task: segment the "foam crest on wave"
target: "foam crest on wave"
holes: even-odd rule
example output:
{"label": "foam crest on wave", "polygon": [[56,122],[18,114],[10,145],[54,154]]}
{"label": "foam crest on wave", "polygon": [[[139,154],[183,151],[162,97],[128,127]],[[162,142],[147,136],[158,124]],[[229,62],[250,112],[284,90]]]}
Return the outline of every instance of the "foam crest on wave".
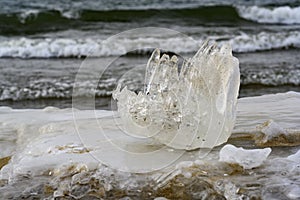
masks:
{"label": "foam crest on wave", "polygon": [[284,6],[273,8],[262,7],[254,6],[247,7],[243,6],[241,6],[237,8],[238,11],[240,16],[246,19],[261,23],[266,23],[287,24],[300,24],[300,7],[294,7]]}
{"label": "foam crest on wave", "polygon": [[24,10],[16,15],[18,16],[18,17],[21,23],[26,23],[26,21],[32,19],[36,19],[36,21],[40,14],[44,14],[47,13],[53,15],[58,14],[57,18],[62,17],[69,19],[78,19],[80,16],[80,11],[78,10],[64,10],[60,9],[46,10],[31,9],[27,10]]}
{"label": "foam crest on wave", "polygon": [[[50,22],[55,25],[58,25],[62,22],[75,23],[83,25],[87,21],[99,21],[110,22],[114,21],[123,22],[139,21],[141,19],[146,21],[157,16],[157,20],[163,19],[170,20],[195,20],[199,22],[206,23],[211,21],[215,22],[240,23],[245,23],[247,19],[257,23],[284,24],[300,24],[300,6],[296,7],[284,6],[275,7],[257,6],[235,6],[223,4],[208,5],[194,4],[185,5],[171,4],[167,3],[167,5],[162,7],[161,4],[146,5],[142,6],[109,8],[93,6],[84,6],[71,8],[67,7],[49,6],[45,8],[37,8],[37,7],[18,10],[13,10],[14,12],[0,12],[1,18],[4,18],[0,24],[2,29],[8,29],[7,31],[12,31],[6,27],[7,21],[16,25],[21,23],[21,25],[35,24],[40,25],[40,23]],[[162,11],[165,15],[159,15]]]}
{"label": "foam crest on wave", "polygon": [[[145,46],[149,46],[149,48],[157,46],[161,44],[165,45],[165,49],[172,49],[176,52],[186,53],[194,51],[198,46],[198,44],[190,43],[186,42],[185,39],[179,37],[167,38],[148,38],[142,38],[130,39],[126,38],[119,40],[115,40],[113,44],[103,41],[99,39],[68,39],[64,38],[58,39],[52,39],[48,38],[44,39],[31,39],[27,38],[11,39],[6,41],[0,42],[0,57],[13,57],[30,58],[73,57],[84,57],[90,55],[91,52],[93,52],[93,56],[98,57],[105,56],[122,55],[127,53],[127,49],[133,49],[129,47],[133,47],[137,49]],[[150,50],[140,50],[139,53],[147,52]]]}
{"label": "foam crest on wave", "polygon": [[[0,57],[40,58],[80,57],[90,56],[92,51],[94,57],[112,56],[123,55],[127,53],[127,49],[137,49],[136,53],[141,54],[152,52],[153,47],[158,46],[163,46],[163,49],[171,49],[177,53],[193,53],[197,50],[202,40],[201,38],[195,39],[196,42],[190,42],[180,37],[158,38],[151,37],[137,38],[124,38],[116,40],[112,43],[108,43],[100,39],[84,38],[75,39],[57,38],[31,39],[22,37],[24,38],[7,39],[0,42]],[[218,43],[230,42],[234,52],[250,52],[284,48],[300,48],[300,32],[294,31],[290,32],[271,33],[263,32],[256,34],[247,34],[243,33],[240,35],[232,37],[232,39],[225,41],[221,41]],[[218,40],[219,37],[210,37],[214,40]],[[141,47],[145,47],[149,46],[149,49],[141,49]]]}
{"label": "foam crest on wave", "polygon": [[252,35],[243,33],[241,35],[237,36],[230,40],[230,42],[235,52],[250,52],[266,50],[285,48],[293,47],[294,48],[300,48],[300,32],[294,31],[292,32],[286,32],[274,33],[260,32],[262,33]]}

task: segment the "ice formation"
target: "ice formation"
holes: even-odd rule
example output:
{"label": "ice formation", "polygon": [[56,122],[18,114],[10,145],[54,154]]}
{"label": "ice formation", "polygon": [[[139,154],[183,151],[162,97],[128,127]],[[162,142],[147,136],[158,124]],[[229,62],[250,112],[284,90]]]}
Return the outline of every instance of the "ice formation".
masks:
{"label": "ice formation", "polygon": [[211,44],[207,41],[201,47],[194,57],[185,62],[181,68],[178,68],[178,59],[175,55],[170,58],[165,54],[161,56],[158,48],[154,51],[147,64],[145,79],[145,86],[144,91],[137,94],[125,88],[122,89],[120,84],[113,93],[113,98],[118,101],[118,111],[124,123],[125,131],[140,137],[150,137],[155,139],[165,145],[178,149],[185,149],[189,150],[199,148],[211,148],[226,142],[234,126],[236,105],[239,87],[240,77],[238,60],[232,56],[232,51],[230,45],[225,44],[219,48],[216,44]]}
{"label": "ice formation", "polygon": [[300,151],[299,149],[296,153],[291,155],[287,157],[287,159],[295,162],[300,163]]}
{"label": "ice formation", "polygon": [[298,131],[294,130],[288,130],[284,129],[272,120],[268,120],[261,125],[257,127],[258,131],[254,137],[256,145],[264,147],[265,146],[296,146],[300,144],[300,136]]}
{"label": "ice formation", "polygon": [[[80,128],[84,144],[80,139],[74,125],[74,110],[70,109],[47,108],[43,109],[27,109],[17,110],[6,107],[0,107],[0,166],[0,194],[0,199],[120,199],[154,199],[160,197],[164,197],[168,199],[197,199],[201,198],[216,199],[300,199],[298,182],[300,155],[299,146],[273,147],[272,156],[268,156],[263,166],[247,170],[243,170],[240,166],[218,162],[219,148],[215,148],[204,158],[198,159],[199,151],[185,152],[188,158],[171,167],[149,173],[130,173],[111,168],[98,162],[92,155],[106,154],[107,158],[118,163],[121,169],[128,161],[128,154],[124,155],[125,151],[116,152],[106,148],[106,143],[122,141],[125,145],[119,147],[131,151],[134,144],[141,143],[136,147],[136,152],[146,152],[153,151],[153,144],[147,145],[148,141],[141,141],[137,138],[127,137],[118,137],[116,125],[116,119],[113,111],[95,110],[76,110],[76,116],[77,128]],[[279,126],[288,131],[292,129],[300,133],[299,115],[300,111],[300,93],[288,92],[289,93],[243,98],[239,99],[237,105],[237,118],[234,131],[237,135],[246,133],[270,118],[277,122]],[[231,140],[237,146],[249,147],[254,145],[249,138],[239,137]],[[99,134],[99,124],[93,120],[96,116],[101,123],[104,131],[110,137],[111,141],[105,140]],[[168,159],[172,153],[157,158],[147,159],[147,166]],[[249,152],[249,159],[258,159],[251,150],[243,150]],[[239,157],[243,151],[237,149],[230,154]]]}
{"label": "ice formation", "polygon": [[219,161],[228,163],[237,164],[241,166],[245,169],[251,169],[260,166],[267,158],[271,152],[271,148],[257,149],[255,149],[247,150],[241,147],[239,148],[236,147],[228,144],[223,147],[220,152],[219,155],[220,156]]}

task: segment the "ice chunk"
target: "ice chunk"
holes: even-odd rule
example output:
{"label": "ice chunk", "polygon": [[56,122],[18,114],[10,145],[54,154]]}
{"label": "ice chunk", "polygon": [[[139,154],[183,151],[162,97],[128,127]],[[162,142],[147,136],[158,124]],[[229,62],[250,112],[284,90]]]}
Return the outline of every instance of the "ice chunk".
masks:
{"label": "ice chunk", "polygon": [[169,200],[167,198],[163,197],[158,197],[153,200]]}
{"label": "ice chunk", "polygon": [[219,161],[229,163],[237,164],[241,166],[245,169],[251,169],[260,166],[267,158],[271,152],[271,148],[257,149],[253,149],[247,150],[241,147],[239,148],[229,144],[224,146],[221,150],[219,154]]}
{"label": "ice chunk", "polygon": [[295,162],[300,163],[300,150],[298,150],[297,153],[291,155],[287,157],[287,159]]}
{"label": "ice chunk", "polygon": [[255,136],[255,143],[259,146],[296,146],[300,144],[300,136],[299,131],[286,130],[284,129],[272,120],[270,120],[257,127],[258,131],[258,132]]}
{"label": "ice chunk", "polygon": [[151,137],[168,146],[178,149],[185,149],[189,150],[203,147],[206,148],[211,148],[226,142],[232,131],[234,125],[236,113],[235,112],[240,80],[239,67],[238,60],[232,56],[232,51],[230,46],[226,44],[219,48],[214,44],[210,44],[206,41],[201,47],[194,57],[185,62],[179,71],[178,64],[178,59],[176,56],[160,55],[160,51],[156,49],[148,61],[145,78],[145,87],[144,91],[137,94],[119,85],[113,93],[113,98],[118,100],[118,111],[124,123],[125,129],[128,133],[143,137]]}
{"label": "ice chunk", "polygon": [[284,134],[286,135],[287,133],[287,131],[285,130],[272,120],[270,120],[266,122],[261,126],[259,126],[260,129],[262,133],[264,133],[266,137],[265,136],[265,141],[269,140],[270,138],[275,137],[279,135]]}

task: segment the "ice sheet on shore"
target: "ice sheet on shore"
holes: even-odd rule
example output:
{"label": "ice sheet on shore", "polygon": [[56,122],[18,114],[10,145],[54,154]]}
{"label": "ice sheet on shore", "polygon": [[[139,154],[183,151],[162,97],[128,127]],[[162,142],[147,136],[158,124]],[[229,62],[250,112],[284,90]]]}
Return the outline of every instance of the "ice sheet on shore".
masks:
{"label": "ice sheet on shore", "polygon": [[[167,169],[140,176],[118,171],[108,168],[93,156],[100,152],[106,147],[99,137],[98,124],[90,122],[96,117],[106,133],[114,135],[118,129],[113,111],[82,111],[76,110],[77,126],[86,132],[79,134],[84,137],[81,141],[74,124],[73,113],[71,109],[65,109],[47,108],[43,110],[15,110],[5,107],[0,107],[0,148],[1,158],[12,155],[11,161],[0,170],[0,179],[9,181],[8,185],[1,189],[15,195],[10,185],[17,184],[21,191],[27,187],[23,180],[41,183],[52,181],[52,189],[58,196],[64,192],[56,188],[64,188],[71,193],[70,181],[81,175],[80,181],[87,177],[87,185],[92,184],[92,177],[98,179],[105,179],[103,193],[122,191],[131,189],[145,191],[147,190],[141,186],[147,182],[154,184],[149,186],[152,193],[158,196],[173,197],[167,192],[171,188],[182,191],[177,184],[183,183],[189,186],[186,190],[193,194],[194,187],[206,187],[206,194],[212,195],[217,194],[234,198],[238,189],[251,196],[251,189],[247,188],[247,184],[260,184],[254,191],[259,191],[261,195],[267,198],[273,195],[271,191],[278,190],[282,198],[289,198],[298,197],[295,187],[300,180],[296,178],[299,174],[299,154],[298,147],[290,147],[284,149],[276,148],[264,163],[264,165],[253,169],[257,175],[253,177],[249,174],[242,172],[223,163],[217,161],[220,148],[214,148],[206,157],[199,159],[192,152],[185,157],[193,161],[188,165],[183,164],[178,169]],[[285,130],[299,130],[300,94],[293,92],[288,93],[239,99],[237,110],[237,121],[233,136],[245,133],[256,133],[258,125],[270,119],[275,121]],[[131,151],[152,151],[156,148],[160,148],[150,141],[143,142],[137,139],[128,140],[128,137],[120,137],[112,138],[118,144],[123,145],[122,148],[127,148]],[[122,157],[112,158],[113,152],[108,149],[107,159],[115,160],[115,165],[126,165],[127,159]],[[246,144],[241,141],[235,146],[241,146]],[[74,181],[73,187],[80,187]],[[114,174],[114,178],[109,178],[110,174]],[[282,175],[284,169],[289,169]],[[159,189],[153,189],[159,184]],[[252,145],[246,142],[247,147]],[[62,177],[70,177],[70,180]],[[257,176],[262,178],[258,181]],[[145,161],[145,165],[150,164]],[[231,177],[235,173],[235,178]]]}
{"label": "ice sheet on shore", "polygon": [[254,97],[250,97],[242,98],[238,100],[237,119],[233,133],[245,133],[253,132],[257,131],[257,126],[269,120],[273,120],[275,122],[284,129],[295,130],[300,130],[299,116],[300,108],[300,93],[294,92],[288,92],[286,93],[282,93],[266,95]]}
{"label": "ice sheet on shore", "polygon": [[[76,132],[73,120],[73,114],[71,109],[65,109],[47,108],[43,110],[13,110],[7,107],[0,107],[0,122],[1,128],[0,141],[1,145],[0,157],[4,157],[12,155],[18,150],[24,151],[25,147],[28,149],[29,155],[37,157],[44,154],[55,154],[66,154],[69,147],[64,148],[65,152],[62,151],[63,146],[78,146],[75,148],[84,148],[81,141]],[[274,119],[282,127],[288,129],[299,130],[300,126],[298,122],[300,110],[299,106],[300,102],[300,93],[289,92],[284,94],[268,95],[260,97],[256,97],[239,99],[238,104],[238,111],[237,122],[233,132],[236,133],[246,133],[257,132],[257,125],[258,125],[270,119]],[[110,124],[109,119],[113,117],[114,113],[110,111],[95,111],[95,113],[90,111],[78,111],[77,119],[86,125],[86,134],[96,136],[97,131],[93,133],[93,128],[89,127],[89,117],[96,117],[100,119],[107,119],[104,129],[108,131],[116,125],[113,119]],[[66,155],[70,156],[74,155],[70,152]],[[96,147],[100,145],[95,142]],[[34,146],[34,150],[29,148]],[[74,154],[76,156],[80,156],[80,154]]]}

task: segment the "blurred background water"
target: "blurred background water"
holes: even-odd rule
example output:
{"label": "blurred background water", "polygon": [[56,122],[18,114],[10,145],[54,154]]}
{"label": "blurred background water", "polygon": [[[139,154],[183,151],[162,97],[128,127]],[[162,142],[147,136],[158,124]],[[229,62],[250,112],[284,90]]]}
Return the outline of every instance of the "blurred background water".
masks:
{"label": "blurred background water", "polygon": [[[265,0],[261,1],[251,0],[231,0],[227,1],[207,0],[156,0],[152,1],[140,0],[114,0],[109,1],[95,0],[66,0],[62,1],[40,0],[1,0],[0,8],[0,106],[9,106],[15,108],[42,108],[48,106],[64,108],[72,106],[72,88],[76,74],[83,60],[93,49],[95,57],[90,59],[97,59],[97,68],[106,67],[100,64],[112,56],[123,56],[112,64],[113,66],[101,77],[96,90],[96,107],[100,109],[110,109],[111,93],[120,77],[130,69],[139,64],[146,63],[152,49],[131,52],[127,55],[123,47],[163,42],[167,45],[177,43],[174,51],[183,55],[191,56],[197,51],[198,45],[207,38],[218,42],[231,42],[233,49],[233,54],[240,59],[241,79],[240,97],[250,96],[289,91],[300,91],[300,56],[299,52],[300,44],[300,2],[296,0]],[[113,47],[104,45],[101,42],[111,36],[126,30],[148,26],[168,28],[181,32],[193,38],[198,44],[189,44],[184,39],[176,37],[166,37],[159,34],[155,37],[146,38],[134,36],[117,41]],[[134,74],[127,80],[138,89],[141,84]]]}

